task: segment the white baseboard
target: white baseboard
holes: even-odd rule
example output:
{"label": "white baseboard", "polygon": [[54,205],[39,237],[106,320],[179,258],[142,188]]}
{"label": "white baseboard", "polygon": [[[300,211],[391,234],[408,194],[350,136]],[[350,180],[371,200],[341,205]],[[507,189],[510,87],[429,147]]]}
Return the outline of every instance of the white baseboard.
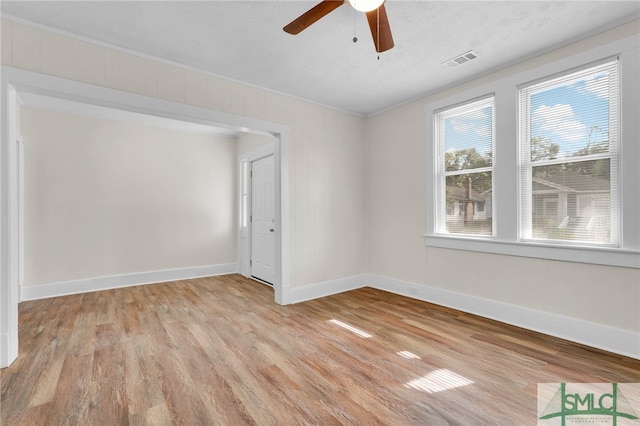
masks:
{"label": "white baseboard", "polygon": [[22,287],[21,296],[23,301],[40,299],[89,292],[132,286],[212,276],[235,273],[238,265],[233,264],[224,264],[192,267],[168,270],[145,272],[105,277],[100,277],[32,286]]}
{"label": "white baseboard", "polygon": [[296,303],[328,296],[360,288],[366,286],[366,275],[357,275],[354,276],[305,285],[304,286],[287,288],[287,301],[290,303]]}
{"label": "white baseboard", "polygon": [[378,275],[371,274],[364,277],[363,285],[470,313],[527,329],[637,359],[640,359],[640,333],[612,327],[578,319],[536,310],[433,287],[399,280]]}

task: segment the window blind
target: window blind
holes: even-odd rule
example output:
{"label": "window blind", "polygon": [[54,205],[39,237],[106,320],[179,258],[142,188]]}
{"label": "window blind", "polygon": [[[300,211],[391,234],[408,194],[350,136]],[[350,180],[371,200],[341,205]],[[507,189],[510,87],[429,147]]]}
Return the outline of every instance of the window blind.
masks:
{"label": "window blind", "polygon": [[618,171],[619,98],[618,63],[617,59],[520,88],[519,97],[521,170],[520,178],[522,238],[548,240],[559,242],[618,245],[619,206]]}
{"label": "window blind", "polygon": [[438,184],[439,188],[438,221],[441,232],[454,234],[493,235],[493,190],[494,120],[494,101],[492,96],[440,111],[435,117],[439,150],[438,161]]}

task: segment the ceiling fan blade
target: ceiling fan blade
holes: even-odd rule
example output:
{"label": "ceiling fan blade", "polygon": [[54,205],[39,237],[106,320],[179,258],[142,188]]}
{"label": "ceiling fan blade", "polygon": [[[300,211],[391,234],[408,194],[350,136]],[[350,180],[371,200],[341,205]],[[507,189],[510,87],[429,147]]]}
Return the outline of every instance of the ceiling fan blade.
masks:
{"label": "ceiling fan blade", "polygon": [[299,33],[311,25],[343,4],[345,0],[324,0],[290,23],[283,28],[284,31],[290,34],[297,34]]}
{"label": "ceiling fan blade", "polygon": [[394,43],[387,15],[384,3],[377,9],[366,13],[373,39],[375,47],[377,52],[382,52],[390,49],[394,47]]}

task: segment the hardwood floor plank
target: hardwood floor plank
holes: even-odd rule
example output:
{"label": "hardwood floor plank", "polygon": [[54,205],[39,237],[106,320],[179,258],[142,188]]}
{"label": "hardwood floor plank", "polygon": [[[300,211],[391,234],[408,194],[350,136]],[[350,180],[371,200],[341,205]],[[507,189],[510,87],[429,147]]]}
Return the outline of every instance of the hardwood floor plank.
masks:
{"label": "hardwood floor plank", "polygon": [[94,312],[82,312],[77,315],[67,350],[67,356],[79,356],[91,354],[94,350],[95,346],[95,340],[97,325],[96,316]]}
{"label": "hardwood floor plank", "polygon": [[32,389],[32,393],[29,404],[32,407],[51,401],[53,399],[59,377],[66,355],[68,340],[72,332],[75,316],[71,316],[73,312],[66,303],[59,312],[55,322],[49,330],[49,336],[47,343],[40,348],[39,356],[37,362],[42,366]]}
{"label": "hardwood floor plank", "polygon": [[20,355],[13,365],[0,371],[1,425],[41,425],[45,424],[112,425],[377,425],[536,425],[537,384],[560,382],[640,382],[640,361],[576,344],[439,306],[367,288],[289,306],[275,305],[271,288],[234,274],[200,279],[118,289],[22,303],[20,307]]}
{"label": "hardwood floor plank", "polygon": [[139,414],[144,413],[154,405],[147,393],[147,386],[148,382],[143,373],[143,369],[140,364],[133,339],[128,339],[122,344],[123,356],[123,374],[125,378],[125,391],[129,416],[131,418]]}
{"label": "hardwood floor plank", "polygon": [[106,420],[109,424],[120,425],[129,425],[127,402],[125,392],[124,377],[118,376],[107,379],[92,380],[88,400],[80,401],[79,404],[88,404],[88,409],[85,422],[79,424],[93,425],[104,424]]}
{"label": "hardwood floor plank", "polygon": [[172,425],[171,417],[165,403],[150,408],[147,411],[145,419],[144,424],[161,426],[166,425]]}
{"label": "hardwood floor plank", "polygon": [[[164,398],[157,378],[159,375],[157,364],[154,358],[156,351],[153,350],[150,338],[146,335],[132,340],[138,367],[137,378],[143,379],[144,391],[141,393],[126,392],[130,401],[136,400],[135,403],[130,402],[130,407],[133,407],[134,415],[136,414],[136,407],[148,407],[147,411],[152,408],[158,406],[162,406],[166,409]],[[131,368],[134,368],[134,362],[131,362]]]}
{"label": "hardwood floor plank", "polygon": [[[49,414],[47,420],[52,424],[86,424],[90,398],[90,393],[92,390],[91,375],[93,360],[92,354],[77,356],[71,356],[66,358],[59,379],[54,397],[47,411]],[[82,404],[77,402],[82,400]]]}
{"label": "hardwood floor plank", "polygon": [[[234,407],[236,402],[235,398],[223,398],[230,396],[226,393],[218,393],[220,389],[229,390],[229,386],[222,375],[218,374],[214,365],[198,341],[181,322],[173,322],[166,325],[167,332],[176,346],[175,354],[183,369],[185,376],[182,380],[188,380],[191,384],[192,391],[197,394],[207,412],[207,417],[225,419],[225,423],[235,416],[227,416],[227,406]],[[247,420],[247,416],[242,420]]]}

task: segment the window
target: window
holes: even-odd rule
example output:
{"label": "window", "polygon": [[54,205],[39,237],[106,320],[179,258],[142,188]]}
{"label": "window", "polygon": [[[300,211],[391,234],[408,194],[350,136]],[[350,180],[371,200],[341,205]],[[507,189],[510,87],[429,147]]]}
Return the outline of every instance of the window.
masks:
{"label": "window", "polygon": [[520,127],[521,177],[520,183],[521,203],[521,235],[523,239],[544,240],[557,243],[578,242],[592,244],[617,245],[618,241],[618,90],[618,61],[616,60],[520,88],[519,96],[520,110],[519,123]]}
{"label": "window", "polygon": [[511,73],[503,70],[496,79],[486,78],[449,90],[447,96],[436,96],[425,106],[427,146],[426,225],[425,242],[427,246],[443,248],[636,268],[640,268],[640,167],[640,82],[637,77],[640,63],[640,39],[630,37],[532,67],[521,67]]}
{"label": "window", "polygon": [[249,212],[249,184],[250,180],[249,161],[242,161],[241,180],[241,228],[248,228]]}
{"label": "window", "polygon": [[494,111],[493,96],[439,111],[435,116],[438,153],[438,233],[483,236],[493,236],[492,222],[493,218],[491,207],[484,208],[492,205],[494,133]]}

